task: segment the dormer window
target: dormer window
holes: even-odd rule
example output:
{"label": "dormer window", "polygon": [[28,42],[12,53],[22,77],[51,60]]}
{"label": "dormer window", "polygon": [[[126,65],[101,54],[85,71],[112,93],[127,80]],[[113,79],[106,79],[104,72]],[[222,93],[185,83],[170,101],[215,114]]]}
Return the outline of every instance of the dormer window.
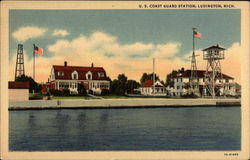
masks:
{"label": "dormer window", "polygon": [[105,76],[104,72],[98,72],[98,77],[104,77]]}
{"label": "dormer window", "polygon": [[72,73],[72,79],[76,80],[77,78],[78,80],[78,73],[79,72],[75,71]]}
{"label": "dormer window", "polygon": [[62,71],[58,71],[58,76],[64,76],[64,72]]}
{"label": "dormer window", "polygon": [[86,79],[88,80],[92,80],[92,74],[89,70],[86,74]]}

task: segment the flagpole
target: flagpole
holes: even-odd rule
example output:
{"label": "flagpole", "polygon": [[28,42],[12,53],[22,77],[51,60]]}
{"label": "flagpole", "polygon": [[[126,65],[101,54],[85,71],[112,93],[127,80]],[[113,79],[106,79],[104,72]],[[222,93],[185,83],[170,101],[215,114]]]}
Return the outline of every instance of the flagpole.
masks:
{"label": "flagpole", "polygon": [[194,63],[196,63],[195,56],[195,34],[194,36],[195,32],[195,29],[197,28],[192,28],[193,32],[192,34],[193,36],[193,50],[191,64],[191,85],[190,85],[193,93],[194,87],[195,89],[194,84],[194,77],[195,79],[194,74]]}
{"label": "flagpole", "polygon": [[153,95],[155,95],[155,58],[153,58]]}
{"label": "flagpole", "polygon": [[35,45],[33,43],[33,48],[34,46],[33,51],[33,79],[35,82]]}
{"label": "flagpole", "polygon": [[193,56],[195,53],[195,38],[194,33],[196,28],[193,28]]}

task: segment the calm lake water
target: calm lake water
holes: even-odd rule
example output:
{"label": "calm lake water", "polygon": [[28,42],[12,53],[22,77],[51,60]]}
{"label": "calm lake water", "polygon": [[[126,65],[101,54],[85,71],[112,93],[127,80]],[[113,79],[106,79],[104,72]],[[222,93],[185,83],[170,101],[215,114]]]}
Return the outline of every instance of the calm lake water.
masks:
{"label": "calm lake water", "polygon": [[241,120],[240,107],[190,107],[186,108],[170,108],[126,109],[83,109],[73,110],[69,109],[63,110],[36,110],[14,111],[9,111],[10,115],[10,131],[9,148],[13,151],[90,151],[94,150],[98,151],[115,150],[143,150],[147,151],[152,150],[240,150],[241,132]]}

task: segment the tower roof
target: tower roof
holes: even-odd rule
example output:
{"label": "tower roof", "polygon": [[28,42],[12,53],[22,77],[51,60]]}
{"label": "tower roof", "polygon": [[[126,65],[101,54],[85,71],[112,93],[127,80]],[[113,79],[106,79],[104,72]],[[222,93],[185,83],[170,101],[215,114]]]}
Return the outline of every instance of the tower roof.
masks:
{"label": "tower roof", "polygon": [[217,44],[216,46],[211,46],[205,49],[202,50],[205,51],[215,49],[224,50],[226,49],[221,47]]}

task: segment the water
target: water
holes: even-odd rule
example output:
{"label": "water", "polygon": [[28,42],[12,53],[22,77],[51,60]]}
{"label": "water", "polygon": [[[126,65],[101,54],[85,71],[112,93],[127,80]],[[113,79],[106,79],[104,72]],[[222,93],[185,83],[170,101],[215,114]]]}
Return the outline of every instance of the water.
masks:
{"label": "water", "polygon": [[9,148],[13,151],[104,151],[111,150],[115,151],[122,150],[139,150],[143,151],[156,150],[240,150],[241,132],[241,122],[240,107],[195,107],[191,108],[165,108],[131,109],[103,109],[53,110],[36,110],[14,111],[9,111],[10,115],[10,131]]}

